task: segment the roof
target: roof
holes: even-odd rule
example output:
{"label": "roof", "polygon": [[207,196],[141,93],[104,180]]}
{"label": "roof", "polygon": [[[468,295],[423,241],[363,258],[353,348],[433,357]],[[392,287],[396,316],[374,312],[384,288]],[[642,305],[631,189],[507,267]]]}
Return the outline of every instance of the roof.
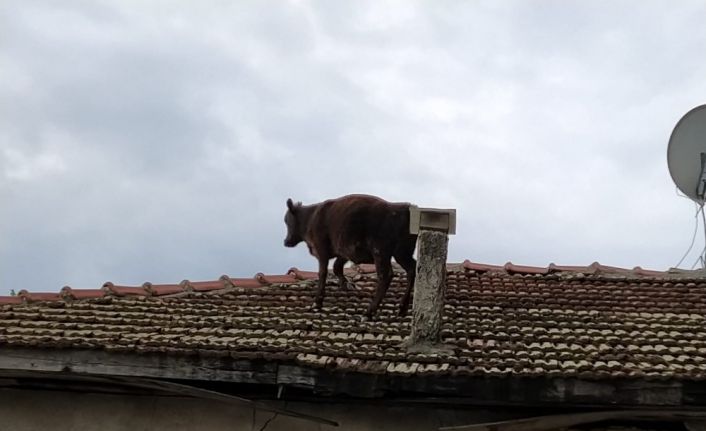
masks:
{"label": "roof", "polygon": [[254,278],[232,278],[227,276],[211,281],[125,286],[107,283],[100,289],[75,289],[67,287],[56,293],[21,292],[17,297],[0,297],[0,345],[15,348],[84,349],[125,354],[157,353],[173,357],[256,359],[338,371],[353,371],[366,374],[444,376],[550,377],[706,380],[706,278],[700,273],[617,268],[600,265],[531,267],[509,264],[498,266],[466,262],[448,265],[446,301],[442,337],[454,349],[452,354],[408,353],[399,345],[409,335],[411,317],[401,318],[395,313],[404,290],[404,278],[398,270],[374,322],[361,321],[376,283],[373,266],[363,265],[345,269],[356,288],[342,291],[332,278],[321,313],[311,309],[317,274],[292,268],[284,275],[257,274]]}

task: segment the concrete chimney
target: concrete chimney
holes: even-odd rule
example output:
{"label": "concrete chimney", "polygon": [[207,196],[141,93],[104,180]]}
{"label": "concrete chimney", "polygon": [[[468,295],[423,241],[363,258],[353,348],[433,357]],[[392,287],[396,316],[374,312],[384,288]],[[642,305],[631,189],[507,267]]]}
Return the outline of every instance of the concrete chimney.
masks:
{"label": "concrete chimney", "polygon": [[446,286],[446,264],[448,245],[448,234],[455,234],[456,226],[456,209],[419,208],[413,205],[410,209],[410,233],[417,234],[418,253],[412,315],[412,324],[410,337],[405,342],[408,351],[447,351],[441,342],[441,332]]}

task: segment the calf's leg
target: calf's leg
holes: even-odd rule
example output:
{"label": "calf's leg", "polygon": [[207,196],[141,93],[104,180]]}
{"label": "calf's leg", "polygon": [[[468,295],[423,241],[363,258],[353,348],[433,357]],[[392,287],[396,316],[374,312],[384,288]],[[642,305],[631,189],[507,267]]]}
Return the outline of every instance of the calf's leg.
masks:
{"label": "calf's leg", "polygon": [[319,264],[318,279],[318,286],[317,291],[315,295],[315,301],[314,308],[320,310],[322,307],[325,294],[325,286],[328,274],[328,265],[329,259],[320,257],[318,259]]}
{"label": "calf's leg", "polygon": [[374,259],[378,280],[376,291],[373,299],[366,314],[369,319],[372,319],[378,308],[389,287],[392,277],[391,256],[387,255],[383,255],[376,250],[374,254]]}
{"label": "calf's leg", "polygon": [[335,275],[339,278],[339,285],[341,289],[347,289],[348,285],[348,282],[344,274],[344,266],[348,259],[341,257],[337,257],[333,265],[333,271]]}
{"label": "calf's leg", "polygon": [[411,293],[415,282],[416,274],[416,261],[411,254],[395,254],[395,260],[403,267],[406,272],[407,280],[407,287],[400,304],[399,315],[404,317],[408,311]]}

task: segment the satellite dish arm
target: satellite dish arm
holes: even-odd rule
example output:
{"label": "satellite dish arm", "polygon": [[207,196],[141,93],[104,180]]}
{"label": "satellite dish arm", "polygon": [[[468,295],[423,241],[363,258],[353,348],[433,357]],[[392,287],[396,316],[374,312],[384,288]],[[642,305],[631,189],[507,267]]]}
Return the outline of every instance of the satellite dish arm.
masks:
{"label": "satellite dish arm", "polygon": [[703,204],[706,193],[706,153],[702,152],[700,153],[701,165],[701,171],[696,191],[698,197]]}

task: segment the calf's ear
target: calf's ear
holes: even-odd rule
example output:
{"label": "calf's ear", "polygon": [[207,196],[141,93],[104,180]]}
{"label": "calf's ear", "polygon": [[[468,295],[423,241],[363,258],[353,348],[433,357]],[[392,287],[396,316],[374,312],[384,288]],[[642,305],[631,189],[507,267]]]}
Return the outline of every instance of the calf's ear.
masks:
{"label": "calf's ear", "polygon": [[294,211],[294,206],[293,202],[291,198],[288,198],[286,202],[287,206],[290,211]]}

